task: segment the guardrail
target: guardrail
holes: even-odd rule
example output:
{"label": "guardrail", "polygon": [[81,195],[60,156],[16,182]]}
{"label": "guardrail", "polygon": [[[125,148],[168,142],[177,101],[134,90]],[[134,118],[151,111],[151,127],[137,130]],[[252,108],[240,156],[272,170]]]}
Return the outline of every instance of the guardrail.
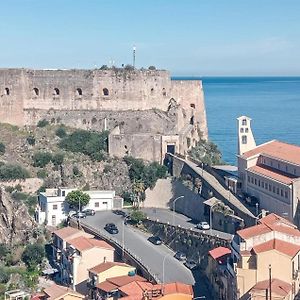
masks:
{"label": "guardrail", "polygon": [[[80,222],[80,227],[89,233],[90,233],[104,240],[113,246],[116,250],[120,257],[123,257],[123,246],[115,239],[114,239],[106,234],[103,230],[97,229],[91,226],[84,223]],[[147,274],[151,281],[155,283],[161,283],[160,279],[158,277],[155,273],[151,271],[150,267],[143,264],[142,259],[137,256],[126,247],[124,245],[124,253],[129,259],[129,260],[133,261],[136,266],[137,267],[141,270],[143,274]],[[70,221],[70,226],[75,226],[76,228],[78,224],[75,219],[71,218]]]}

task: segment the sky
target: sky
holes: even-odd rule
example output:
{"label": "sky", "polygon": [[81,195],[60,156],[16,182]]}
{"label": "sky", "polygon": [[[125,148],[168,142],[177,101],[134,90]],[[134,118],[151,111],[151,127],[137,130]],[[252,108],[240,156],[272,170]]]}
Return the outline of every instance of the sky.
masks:
{"label": "sky", "polygon": [[152,65],[170,71],[173,76],[228,76],[251,75],[291,76],[300,75],[300,0],[295,0],[0,0],[0,67],[49,68],[93,68],[111,64],[118,66],[125,64],[132,64],[132,47],[136,45],[136,66],[140,68]]}

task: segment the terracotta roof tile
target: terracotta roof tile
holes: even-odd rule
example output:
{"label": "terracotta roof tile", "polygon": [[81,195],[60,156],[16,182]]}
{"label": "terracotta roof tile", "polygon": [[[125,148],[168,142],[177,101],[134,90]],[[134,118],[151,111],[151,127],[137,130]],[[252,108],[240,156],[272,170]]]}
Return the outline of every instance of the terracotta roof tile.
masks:
{"label": "terracotta roof tile", "polygon": [[115,266],[132,267],[128,265],[129,264],[118,262],[104,262],[90,269],[89,271],[95,274],[98,274],[107,270]]}
{"label": "terracotta roof tile", "polygon": [[133,281],[135,282],[131,282],[125,285],[120,287],[119,290],[126,295],[131,297],[135,296],[136,298],[138,295],[139,299],[141,299],[145,290],[151,291],[153,289],[153,285],[149,282],[145,282]]}
{"label": "terracotta roof tile", "polygon": [[253,251],[256,253],[260,253],[269,251],[274,249],[288,256],[293,257],[300,251],[300,246],[290,243],[282,241],[277,239],[274,239],[258,245],[257,245],[253,247]]}
{"label": "terracotta roof tile", "polygon": [[241,157],[248,158],[259,154],[263,154],[289,162],[299,165],[300,165],[300,148],[299,146],[286,143],[275,140],[274,140],[256,147],[252,150],[245,152]]}
{"label": "terracotta roof tile", "polygon": [[126,275],[124,276],[120,276],[107,279],[109,281],[114,284],[118,285],[119,286],[123,286],[131,282],[136,281],[146,282],[147,280],[144,278],[138,275],[130,276]]}
{"label": "terracotta roof tile", "polygon": [[231,250],[225,247],[217,247],[217,248],[210,250],[209,253],[215,260],[225,255],[227,255],[231,253]]}
{"label": "terracotta roof tile", "polygon": [[176,282],[172,283],[164,284],[163,289],[164,287],[164,294],[175,294],[177,293],[182,294],[193,295],[193,290],[191,285],[186,284],[179,282]]}
{"label": "terracotta roof tile", "polygon": [[49,287],[44,290],[44,293],[49,296],[47,299],[48,300],[52,300],[59,299],[63,297],[68,294],[70,295],[74,295],[82,298],[83,300],[85,297],[83,295],[67,287],[62,286],[54,284],[53,285]]}
{"label": "terracotta roof tile", "polygon": [[237,231],[237,234],[245,240],[255,236],[264,234],[272,231],[270,228],[263,224],[259,224],[259,225],[252,226],[241,230]]}
{"label": "terracotta roof tile", "polygon": [[108,292],[116,290],[120,287],[119,286],[112,283],[106,280],[106,281],[100,283],[96,285],[97,288],[103,291]]}
{"label": "terracotta roof tile", "polygon": [[285,224],[291,227],[296,228],[297,228],[297,226],[286,219],[274,213],[271,213],[266,216],[260,219],[259,218],[259,223],[267,225],[281,224]]}
{"label": "terracotta roof tile", "polygon": [[298,178],[296,177],[298,176],[293,175],[283,172],[279,171],[269,167],[261,165],[257,165],[247,169],[249,172],[254,173],[267,177],[269,177],[280,182],[288,185],[292,183],[294,179]]}
{"label": "terracotta roof tile", "polygon": [[71,227],[67,226],[69,227],[65,227],[55,231],[52,233],[54,234],[61,238],[62,239],[68,238],[68,237],[81,232],[81,231],[75,228]]}
{"label": "terracotta roof tile", "polygon": [[[273,280],[272,278],[271,285],[272,295],[273,297],[273,293],[279,296],[283,296],[284,297],[288,295],[292,289],[292,288],[291,284],[288,283],[278,279],[274,278]],[[249,293],[253,295],[255,292],[260,291],[264,291],[269,288],[269,280],[264,280],[266,281],[261,281],[259,282],[250,289]]]}
{"label": "terracotta roof tile", "polygon": [[89,239],[81,236],[68,241],[68,243],[74,247],[79,251],[83,251],[88,250],[95,247],[100,248],[112,250],[114,250],[114,248],[106,242],[102,240],[93,239]]}

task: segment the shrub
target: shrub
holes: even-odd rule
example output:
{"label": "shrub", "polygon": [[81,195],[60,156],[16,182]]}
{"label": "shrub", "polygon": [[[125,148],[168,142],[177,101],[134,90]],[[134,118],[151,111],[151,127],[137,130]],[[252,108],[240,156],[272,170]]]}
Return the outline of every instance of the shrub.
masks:
{"label": "shrub", "polygon": [[128,64],[123,68],[128,71],[134,70],[134,67],[132,65]]}
{"label": "shrub", "polygon": [[45,256],[45,249],[43,245],[37,244],[29,244],[31,245],[27,245],[22,255],[22,259],[25,264],[26,264],[28,268],[32,270],[36,268],[42,261]]}
{"label": "shrub", "polygon": [[89,203],[90,199],[90,196],[87,194],[79,190],[76,190],[71,192],[66,196],[66,200],[67,202],[70,206],[71,207],[78,209],[79,207],[79,202],[81,208],[85,206]]}
{"label": "shrub", "polygon": [[151,70],[156,70],[156,67],[152,65],[151,66],[150,65],[148,69]]}
{"label": "shrub", "polygon": [[0,155],[2,155],[6,152],[5,151],[6,148],[4,144],[0,142]]}
{"label": "shrub", "polygon": [[40,120],[37,124],[37,127],[41,127],[39,128],[45,127],[50,124],[49,123],[46,119],[45,119]]}
{"label": "shrub", "polygon": [[58,128],[55,133],[58,137],[62,138],[66,136],[67,134],[65,128],[62,126]]}
{"label": "shrub", "polygon": [[9,249],[6,244],[1,243],[0,246],[0,260],[5,259],[5,258],[8,254],[9,253]]}
{"label": "shrub", "polygon": [[33,156],[33,166],[36,167],[44,167],[51,161],[52,157],[51,153],[47,152],[36,152]]}
{"label": "shrub", "polygon": [[101,133],[91,132],[83,130],[78,130],[67,136],[60,141],[59,146],[67,151],[83,153],[89,156],[94,160],[99,161],[105,159],[105,153],[108,149],[108,131],[104,131]]}
{"label": "shrub", "polygon": [[34,146],[36,141],[34,136],[31,135],[26,138],[28,139],[26,139],[28,144],[32,146]]}
{"label": "shrub", "polygon": [[136,209],[133,209],[130,214],[130,216],[131,220],[135,223],[139,223],[143,221],[146,217],[145,213],[140,210]]}
{"label": "shrub", "polygon": [[24,179],[29,177],[29,172],[25,169],[19,165],[9,164],[4,165],[0,166],[0,180],[7,180]]}
{"label": "shrub", "polygon": [[41,169],[37,171],[37,177],[43,179],[47,177],[47,173],[46,170],[42,169]]}
{"label": "shrub", "polygon": [[0,267],[0,283],[5,284],[9,281],[10,277],[10,274],[7,268],[3,267]]}
{"label": "shrub", "polygon": [[15,265],[20,261],[24,250],[22,246],[21,246],[14,248],[9,254],[6,259],[6,265],[10,266]]}
{"label": "shrub", "polygon": [[76,176],[80,175],[80,171],[78,167],[77,166],[73,166],[73,175]]}
{"label": "shrub", "polygon": [[100,68],[100,70],[108,70],[109,69],[107,65],[102,65]]}
{"label": "shrub", "polygon": [[61,153],[57,153],[53,155],[51,161],[52,159],[53,164],[56,166],[62,165],[62,164],[64,160],[64,155]]}
{"label": "shrub", "polygon": [[20,192],[15,192],[12,194],[12,198],[15,200],[20,201],[26,200],[26,199],[28,196],[28,194]]}
{"label": "shrub", "polygon": [[103,170],[103,173],[108,173],[112,171],[112,166],[107,164],[107,166],[106,164]]}

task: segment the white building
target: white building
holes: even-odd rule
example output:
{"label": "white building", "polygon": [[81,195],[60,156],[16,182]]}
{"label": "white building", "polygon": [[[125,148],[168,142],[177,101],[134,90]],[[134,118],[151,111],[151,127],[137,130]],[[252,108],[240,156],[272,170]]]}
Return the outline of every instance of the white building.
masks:
{"label": "white building", "polygon": [[255,144],[250,125],[250,118],[244,117],[238,118],[238,134],[239,138],[238,169],[239,179],[241,183],[241,188],[244,193],[257,197],[260,203],[260,207],[269,211],[285,217],[296,224],[300,224],[297,212],[300,198],[300,147],[282,142],[274,140],[258,146]]}
{"label": "white building", "polygon": [[[39,205],[36,216],[37,221],[40,225],[44,223],[47,225],[56,226],[66,219],[71,209],[68,204],[65,200],[67,194],[76,189],[64,188],[60,188],[56,189],[46,189],[46,191],[39,194]],[[110,210],[114,208],[122,208],[123,204],[123,199],[115,195],[115,191],[85,191],[90,197],[89,204],[82,209],[93,209],[96,211]]]}

